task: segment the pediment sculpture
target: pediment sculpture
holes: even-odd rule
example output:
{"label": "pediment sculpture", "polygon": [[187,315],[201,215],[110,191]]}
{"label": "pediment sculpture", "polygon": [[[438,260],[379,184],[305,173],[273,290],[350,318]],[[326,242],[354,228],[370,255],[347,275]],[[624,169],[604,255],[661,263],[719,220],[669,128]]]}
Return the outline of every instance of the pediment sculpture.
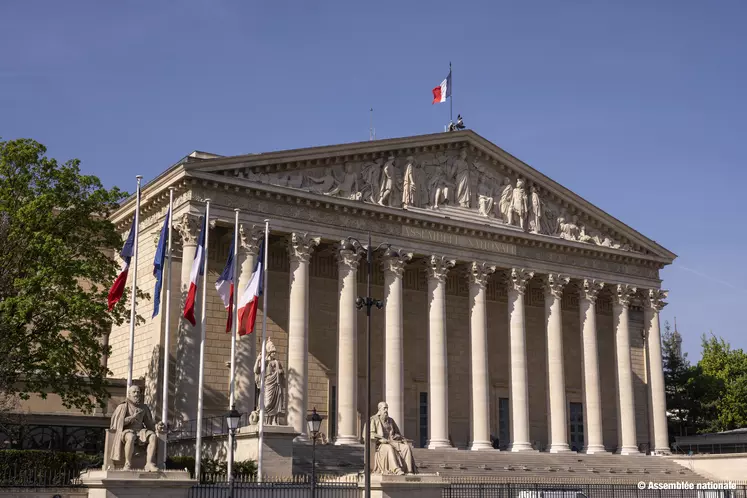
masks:
{"label": "pediment sculpture", "polygon": [[436,210],[447,208],[456,209],[476,219],[487,218],[496,223],[517,227],[528,232],[628,251],[632,250],[631,245],[618,242],[600,231],[584,225],[577,215],[571,214],[540,192],[539,188],[517,175],[507,174],[470,156],[465,147],[457,150],[426,153],[401,157],[392,155],[371,160],[350,161],[325,167],[270,173],[249,172],[243,176],[250,181],[306,191],[317,194],[397,208]]}

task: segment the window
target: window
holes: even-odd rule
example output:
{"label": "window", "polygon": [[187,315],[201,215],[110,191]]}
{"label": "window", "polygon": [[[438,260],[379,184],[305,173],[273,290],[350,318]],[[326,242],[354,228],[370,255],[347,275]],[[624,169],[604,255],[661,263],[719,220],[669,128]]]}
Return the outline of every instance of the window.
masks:
{"label": "window", "polygon": [[328,430],[329,434],[327,436],[329,440],[333,440],[336,436],[336,386],[330,386],[329,403],[329,407]]}
{"label": "window", "polygon": [[571,402],[570,405],[569,415],[570,421],[570,446],[572,451],[581,451],[584,446],[584,431],[583,408],[582,403]]}
{"label": "window", "polygon": [[507,449],[510,442],[510,421],[509,398],[499,398],[499,432],[498,436],[499,440],[499,449]]}
{"label": "window", "polygon": [[427,443],[428,431],[428,392],[421,392],[419,395],[419,440],[421,448],[425,448]]}

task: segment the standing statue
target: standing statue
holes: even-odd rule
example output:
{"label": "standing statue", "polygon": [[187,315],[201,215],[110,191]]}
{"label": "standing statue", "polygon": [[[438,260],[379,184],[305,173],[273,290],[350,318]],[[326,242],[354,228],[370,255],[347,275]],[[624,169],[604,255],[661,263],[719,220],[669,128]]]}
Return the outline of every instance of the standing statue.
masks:
{"label": "standing statue", "polygon": [[395,179],[394,162],[395,160],[394,156],[390,156],[382,169],[381,176],[380,186],[379,205],[390,206],[391,202],[392,193],[395,187]]}
{"label": "standing statue", "polygon": [[530,223],[530,230],[535,233],[542,233],[542,225],[541,221],[542,213],[542,203],[536,188],[533,184],[530,188],[530,192],[532,212],[532,220]]}
{"label": "standing statue", "polygon": [[528,201],[524,186],[523,180],[518,179],[512,193],[510,209],[509,208],[507,224],[514,225],[514,215],[516,215],[519,227],[525,230],[526,222],[526,216],[528,213]]}
{"label": "standing statue", "polygon": [[116,408],[111,418],[110,429],[114,431],[114,439],[111,443],[111,451],[110,456],[116,467],[124,459],[123,470],[130,470],[132,466],[132,460],[135,450],[135,446],[146,446],[146,463],[143,470],[150,472],[159,470],[156,463],[156,452],[158,441],[156,432],[164,432],[164,422],[155,423],[150,410],[145,404],[140,403],[140,387],[133,384],[127,391],[127,399]]}
{"label": "standing statue", "polygon": [[494,203],[495,205],[494,193],[495,179],[491,176],[482,181],[478,187],[478,211],[481,216],[490,217],[494,217]]}
{"label": "standing statue", "polygon": [[[264,402],[265,424],[272,425],[279,425],[279,416],[287,413],[286,398],[287,384],[285,372],[280,361],[276,359],[276,350],[274,345],[269,338],[266,343],[265,354],[265,369]],[[261,355],[257,355],[254,367],[255,383],[257,386],[261,386]]]}
{"label": "standing statue", "polygon": [[459,154],[459,158],[454,161],[454,168],[456,172],[456,195],[458,204],[462,207],[468,208],[470,207],[472,194],[471,189],[469,170],[469,164],[466,159],[467,155],[466,149],[462,149]]}
{"label": "standing statue", "polygon": [[400,475],[417,473],[410,442],[403,437],[395,421],[388,416],[388,404],[383,401],[378,404],[378,412],[370,418],[371,430],[371,439],[375,446],[375,458],[372,472],[380,474],[395,474]]}
{"label": "standing statue", "polygon": [[408,156],[403,181],[402,203],[404,207],[411,206],[419,206],[417,201],[419,194],[418,189],[419,185],[416,176],[416,168],[413,156]]}
{"label": "standing statue", "polygon": [[509,214],[511,207],[511,202],[513,190],[511,179],[508,177],[504,177],[503,184],[504,184],[501,193],[498,207],[502,218],[504,222],[508,223],[509,218]]}

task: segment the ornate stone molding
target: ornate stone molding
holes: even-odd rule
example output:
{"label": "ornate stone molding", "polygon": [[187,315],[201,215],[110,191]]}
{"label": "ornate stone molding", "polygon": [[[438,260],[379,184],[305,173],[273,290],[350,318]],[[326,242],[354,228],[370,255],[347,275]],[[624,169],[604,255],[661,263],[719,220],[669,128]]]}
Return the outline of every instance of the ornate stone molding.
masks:
{"label": "ornate stone molding", "polygon": [[300,262],[309,262],[314,247],[318,246],[321,241],[321,238],[317,236],[312,236],[305,232],[304,233],[294,232],[289,236],[288,245],[289,254],[291,259]]}
{"label": "ornate stone molding", "polygon": [[240,248],[248,254],[251,255],[257,255],[259,250],[260,245],[263,240],[264,232],[264,226],[253,224],[249,225],[242,223],[239,226]]}
{"label": "ornate stone molding", "polygon": [[183,246],[196,245],[199,232],[199,224],[198,217],[187,213],[185,213],[173,223],[173,228],[177,230],[181,238]]}
{"label": "ornate stone molding", "polygon": [[508,289],[513,290],[521,294],[524,294],[528,283],[534,276],[534,271],[521,268],[511,268],[508,280]]}
{"label": "ornate stone molding", "polygon": [[447,258],[446,256],[431,255],[426,262],[426,270],[428,279],[433,279],[443,283],[446,281],[448,270],[454,267],[456,263],[456,260]]}
{"label": "ornate stone molding", "polygon": [[545,276],[543,280],[545,295],[547,296],[551,296],[557,299],[562,299],[564,287],[570,282],[570,277],[566,275],[555,273],[550,273]]}
{"label": "ornate stone molding", "polygon": [[631,302],[637,291],[637,287],[631,285],[625,284],[617,284],[613,292],[613,305],[621,306],[627,308],[628,308]]}
{"label": "ornate stone molding", "polygon": [[581,286],[579,288],[579,295],[580,299],[585,299],[589,301],[593,304],[595,304],[597,300],[599,293],[603,288],[605,284],[603,281],[595,279],[584,279]]}
{"label": "ornate stone molding", "polygon": [[495,272],[497,266],[484,262],[473,262],[469,264],[467,277],[470,284],[476,284],[481,288],[485,289],[488,283],[489,276]]}
{"label": "ornate stone molding", "polygon": [[357,270],[360,260],[360,254],[347,239],[342,239],[337,247],[336,255],[340,270],[352,271]]}
{"label": "ornate stone molding", "polygon": [[397,250],[389,248],[382,258],[382,268],[385,273],[390,272],[399,278],[403,276],[406,264],[412,260],[413,254],[412,252],[407,252],[403,250]]}
{"label": "ornate stone molding", "polygon": [[653,310],[658,313],[668,304],[664,301],[668,296],[668,290],[656,289],[649,289],[645,296],[644,302],[644,306]]}

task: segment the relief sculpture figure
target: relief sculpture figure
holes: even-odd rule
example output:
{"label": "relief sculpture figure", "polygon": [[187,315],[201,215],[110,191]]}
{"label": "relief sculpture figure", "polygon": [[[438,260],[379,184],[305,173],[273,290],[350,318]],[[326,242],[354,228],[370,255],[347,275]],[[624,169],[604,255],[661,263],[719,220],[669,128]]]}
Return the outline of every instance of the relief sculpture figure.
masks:
{"label": "relief sculpture figure", "polygon": [[456,172],[456,195],[458,204],[462,207],[468,208],[470,207],[472,194],[471,189],[469,168],[469,164],[466,159],[467,153],[465,149],[461,149],[459,157],[454,163],[454,168]]}
{"label": "relief sculpture figure", "polygon": [[392,204],[393,192],[396,186],[396,180],[394,166],[395,157],[390,156],[382,169],[380,185],[380,193],[378,202],[380,205],[391,206]]}
{"label": "relief sculpture figure", "polygon": [[[269,425],[279,425],[279,417],[287,413],[286,401],[287,381],[285,372],[281,363],[276,357],[277,353],[274,344],[268,338],[265,349],[265,389],[264,393],[265,423]],[[258,355],[254,365],[255,383],[257,386],[261,386],[261,354]]]}
{"label": "relief sculpture figure", "polygon": [[403,181],[403,185],[402,202],[403,206],[418,206],[418,198],[420,194],[417,176],[413,157],[409,156],[407,159],[407,164],[405,170]]}
{"label": "relief sculpture figure", "polygon": [[372,416],[369,422],[371,426],[371,439],[376,451],[372,472],[380,474],[395,474],[400,475],[417,473],[412,451],[412,447],[409,441],[403,437],[395,421],[388,416],[388,404],[383,401],[378,404],[378,412]]}
{"label": "relief sculpture figure", "polygon": [[531,204],[532,218],[530,222],[530,230],[535,233],[542,233],[542,220],[541,222],[543,205],[536,188],[533,184],[530,189]]}
{"label": "relief sculpture figure", "polygon": [[524,186],[523,180],[518,179],[512,193],[510,208],[508,216],[507,224],[514,225],[518,223],[519,228],[525,229],[526,221],[526,217],[528,213],[528,201]]}
{"label": "relief sculpture figure", "polygon": [[499,210],[502,218],[504,222],[508,223],[509,218],[509,214],[511,207],[511,201],[513,192],[513,188],[512,183],[510,178],[505,177],[503,181],[503,186],[500,197],[499,204]]}

